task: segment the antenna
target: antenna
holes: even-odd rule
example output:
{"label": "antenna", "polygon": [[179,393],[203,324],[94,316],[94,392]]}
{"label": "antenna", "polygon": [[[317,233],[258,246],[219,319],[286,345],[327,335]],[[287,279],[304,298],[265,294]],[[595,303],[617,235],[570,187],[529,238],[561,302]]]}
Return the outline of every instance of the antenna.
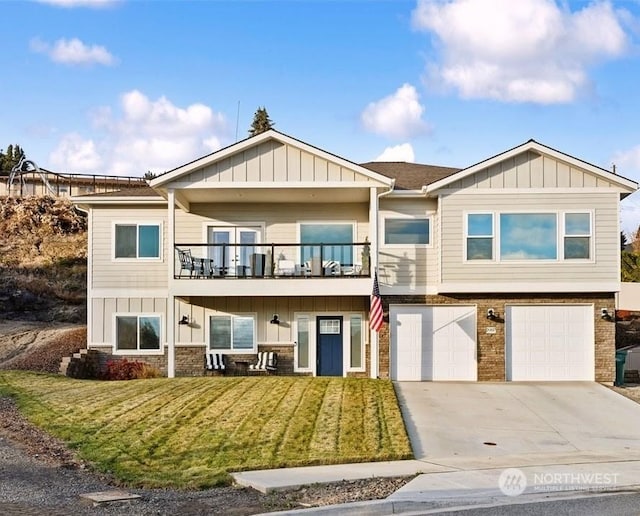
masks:
{"label": "antenna", "polygon": [[617,168],[615,163],[612,163],[612,170],[613,174],[614,174],[618,173],[616,172],[616,168]]}
{"label": "antenna", "polygon": [[240,105],[240,101],[238,101],[237,108],[236,127],[236,132],[235,137],[236,143],[238,140],[238,133],[239,119]]}

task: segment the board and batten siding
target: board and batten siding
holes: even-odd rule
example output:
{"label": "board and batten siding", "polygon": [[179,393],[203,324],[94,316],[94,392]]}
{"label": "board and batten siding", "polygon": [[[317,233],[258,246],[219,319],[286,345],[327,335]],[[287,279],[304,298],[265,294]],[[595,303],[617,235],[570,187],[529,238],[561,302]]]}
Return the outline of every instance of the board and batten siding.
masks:
{"label": "board and batten siding", "polygon": [[90,320],[91,330],[90,334],[92,340],[91,344],[98,345],[113,345],[115,338],[113,334],[114,324],[114,316],[116,313],[147,314],[157,314],[161,316],[161,321],[162,343],[166,342],[166,338],[165,334],[166,328],[167,298],[94,298],[90,300],[91,304],[91,322]]}
{"label": "board and batten siding", "polygon": [[[167,213],[166,208],[153,208],[129,206],[120,207],[92,207],[92,255],[91,288],[167,288]],[[144,222],[161,223],[162,228],[161,260],[114,260],[113,226],[117,223],[146,223]]]}
{"label": "board and batten siding", "polygon": [[[485,282],[489,285],[497,281],[501,283],[516,282],[589,282],[615,282],[619,280],[618,271],[619,255],[618,204],[619,193],[613,190],[600,193],[576,190],[575,194],[555,192],[551,189],[544,193],[511,192],[489,191],[484,194],[462,192],[442,196],[440,202],[442,223],[441,250],[441,274],[443,283]],[[465,238],[464,229],[466,212],[499,212],[506,213],[558,211],[593,211],[594,259],[588,262],[572,260],[555,262],[530,260],[517,262],[464,261]],[[496,218],[496,228],[500,224]]]}
{"label": "board and batten siding", "polygon": [[321,203],[265,203],[261,204],[249,203],[220,203],[216,204],[192,204],[190,213],[176,210],[176,243],[206,243],[205,226],[241,226],[245,224],[264,224],[263,242],[298,243],[298,223],[303,222],[354,222],[356,226],[355,241],[362,242],[369,234],[369,209],[367,203],[335,203],[331,204]]}
{"label": "board and batten siding", "polygon": [[195,171],[184,177],[180,181],[194,184],[222,182],[240,183],[247,182],[372,182],[372,179],[349,168],[337,164],[302,150],[296,147],[271,140],[247,149],[199,170]]}
{"label": "board and batten siding", "polygon": [[[426,293],[427,286],[436,284],[438,279],[438,244],[439,240],[438,223],[436,215],[437,203],[435,199],[416,198],[406,199],[394,199],[388,198],[380,200],[379,215],[379,225],[380,231],[379,242],[378,265],[379,283],[383,293],[401,294],[406,293]],[[427,216],[430,220],[430,243],[427,247],[423,245],[387,246],[384,242],[385,218],[423,218]]]}
{"label": "board and batten siding", "polygon": [[[315,297],[311,296],[297,297],[273,297],[254,296],[250,297],[192,297],[189,302],[176,298],[176,314],[188,316],[192,324],[176,326],[176,342],[182,344],[201,344],[209,341],[206,333],[208,325],[207,318],[215,315],[256,314],[256,337],[258,343],[283,343],[290,344],[297,340],[294,330],[294,322],[295,314],[304,313],[323,315],[340,315],[344,313],[362,313],[365,318],[368,311],[369,297],[336,296]],[[275,313],[279,315],[280,324],[269,323]]]}
{"label": "board and batten siding", "polygon": [[470,188],[492,189],[509,188],[555,188],[616,187],[612,183],[602,178],[558,160],[529,151],[527,151],[452,183],[445,188],[449,190],[458,190]]}

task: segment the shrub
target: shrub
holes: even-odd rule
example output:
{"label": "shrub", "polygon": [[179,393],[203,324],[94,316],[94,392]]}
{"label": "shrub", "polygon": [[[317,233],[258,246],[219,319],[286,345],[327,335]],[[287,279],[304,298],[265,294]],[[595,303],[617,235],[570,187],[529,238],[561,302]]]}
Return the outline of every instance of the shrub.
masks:
{"label": "shrub", "polygon": [[156,378],[162,376],[161,372],[155,367],[145,362],[134,361],[130,361],[125,358],[120,360],[109,360],[106,365],[106,371],[103,376],[103,380],[127,380],[151,378]]}

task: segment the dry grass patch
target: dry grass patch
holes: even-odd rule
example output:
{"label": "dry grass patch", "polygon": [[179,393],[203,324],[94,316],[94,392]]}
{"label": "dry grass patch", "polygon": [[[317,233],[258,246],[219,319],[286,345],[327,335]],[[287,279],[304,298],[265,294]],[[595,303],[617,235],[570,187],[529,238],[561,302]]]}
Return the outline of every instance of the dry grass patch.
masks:
{"label": "dry grass patch", "polygon": [[227,482],[230,471],[322,464],[403,459],[411,457],[411,450],[392,385],[389,381],[360,379],[271,377],[154,379],[123,382],[100,382],[18,372],[0,373],[0,394],[15,396],[21,409],[31,421],[74,446],[83,458],[93,463],[97,469],[114,474],[120,481],[133,486],[202,488]]}

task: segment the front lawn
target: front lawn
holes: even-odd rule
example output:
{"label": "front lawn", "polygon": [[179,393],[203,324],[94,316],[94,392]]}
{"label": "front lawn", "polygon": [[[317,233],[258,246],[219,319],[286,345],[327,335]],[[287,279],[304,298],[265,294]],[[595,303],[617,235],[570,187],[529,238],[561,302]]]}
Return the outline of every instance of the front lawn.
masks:
{"label": "front lawn", "polygon": [[98,470],[112,473],[121,481],[131,486],[197,488],[213,486],[227,482],[231,471],[308,465],[404,459],[413,456],[391,382],[382,380],[331,378],[257,377],[159,379],[110,382],[75,380],[64,377],[21,372],[0,372],[0,394],[15,396],[22,412],[34,423],[75,447],[83,458],[93,463]]}

